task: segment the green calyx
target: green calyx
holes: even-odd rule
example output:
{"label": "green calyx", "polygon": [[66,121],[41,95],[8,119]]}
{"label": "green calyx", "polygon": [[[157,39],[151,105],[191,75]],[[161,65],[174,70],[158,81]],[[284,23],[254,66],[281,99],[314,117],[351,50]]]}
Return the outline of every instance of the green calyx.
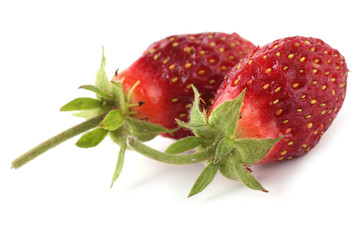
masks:
{"label": "green calyx", "polygon": [[[249,170],[250,166],[264,159],[272,148],[282,137],[274,139],[240,139],[235,136],[243,99],[246,93],[245,90],[235,99],[223,103],[214,109],[208,116],[205,110],[199,108],[200,94],[193,86],[194,96],[194,103],[190,113],[190,121],[186,123],[181,121],[177,120],[178,124],[183,127],[192,130],[195,136],[188,137],[178,141],[169,146],[165,153],[158,152],[147,147],[143,144],[132,139],[128,145],[131,148],[149,157],[159,161],[174,164],[188,164],[200,162],[204,162],[206,166],[191,189],[188,198],[204,190],[211,182],[218,171],[228,178],[234,180],[240,180],[248,187],[252,189],[268,192],[255,178]],[[192,153],[185,154],[191,149]],[[200,160],[197,155],[202,157]],[[196,153],[193,153],[195,149]]]}
{"label": "green calyx", "polygon": [[42,143],[19,157],[12,162],[12,167],[17,169],[41,154],[63,142],[79,134],[84,133],[76,143],[76,146],[83,148],[89,148],[97,146],[107,135],[110,135],[111,139],[120,146],[120,151],[111,183],[112,187],[121,172],[124,160],[125,151],[127,148],[127,138],[131,136],[136,138],[140,141],[148,141],[152,139],[160,133],[167,133],[175,131],[179,129],[168,129],[159,125],[137,119],[131,116],[135,113],[131,111],[132,107],[141,105],[144,103],[131,103],[131,95],[139,82],[138,82],[126,93],[123,92],[122,81],[109,81],[105,70],[106,60],[104,54],[104,48],[102,48],[102,57],[100,66],[95,79],[95,85],[85,85],[79,87],[97,94],[95,98],[81,97],[73,100],[61,107],[60,111],[76,111],[73,115],[87,119],[86,121],[67,130]]}

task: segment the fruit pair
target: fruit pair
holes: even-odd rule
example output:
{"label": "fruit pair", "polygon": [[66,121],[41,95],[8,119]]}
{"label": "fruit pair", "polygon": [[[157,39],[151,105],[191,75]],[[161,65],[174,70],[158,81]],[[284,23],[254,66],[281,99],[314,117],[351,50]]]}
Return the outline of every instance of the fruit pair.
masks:
{"label": "fruit pair", "polygon": [[[347,68],[343,56],[321,40],[313,38],[295,37],[280,39],[252,51],[255,47],[235,34],[208,33],[202,34],[173,36],[151,45],[141,58],[124,71],[116,74],[110,84],[104,70],[105,60],[104,56],[97,77],[95,86],[87,85],[81,87],[97,93],[97,99],[79,98],[65,105],[62,110],[82,110],[78,115],[89,117],[87,121],[66,131],[63,137],[51,139],[22,156],[13,162],[13,166],[17,168],[48,149],[73,136],[97,126],[96,129],[83,135],[76,144],[81,147],[94,147],[109,133],[114,141],[120,145],[120,152],[112,184],[119,175],[122,167],[125,149],[131,148],[153,159],[172,164],[190,164],[203,161],[207,165],[190,192],[191,196],[203,190],[212,180],[218,171],[230,179],[240,180],[250,188],[266,191],[252,175],[249,167],[254,164],[258,164],[284,160],[303,155],[314,147],[336,116],[343,103],[346,90]],[[178,139],[183,138],[169,147],[165,153],[158,152],[140,142],[152,139],[159,133]],[[217,91],[214,103],[210,106],[215,92],[226,74],[225,80]],[[179,154],[195,149],[195,154]],[[232,65],[232,70],[226,75]]]}

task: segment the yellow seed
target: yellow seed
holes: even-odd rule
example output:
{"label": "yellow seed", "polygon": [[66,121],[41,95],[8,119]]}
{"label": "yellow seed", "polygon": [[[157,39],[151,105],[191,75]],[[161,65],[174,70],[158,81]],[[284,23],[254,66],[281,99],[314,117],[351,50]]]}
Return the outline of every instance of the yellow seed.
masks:
{"label": "yellow seed", "polygon": [[340,66],[336,66],[335,68],[336,70],[340,69]]}
{"label": "yellow seed", "polygon": [[173,97],[172,102],[177,102],[178,100],[178,98],[174,98]]}
{"label": "yellow seed", "polygon": [[198,73],[199,75],[203,75],[205,72],[205,70],[199,70]]}
{"label": "yellow seed", "polygon": [[310,49],[313,53],[315,50],[315,48],[313,47]]}
{"label": "yellow seed", "polygon": [[331,63],[331,59],[330,58],[327,62],[329,65]]}
{"label": "yellow seed", "polygon": [[285,124],[289,122],[290,121],[286,119],[287,120],[285,120],[281,123]]}
{"label": "yellow seed", "polygon": [[284,71],[288,69],[288,66],[286,66],[284,67],[283,68]]}
{"label": "yellow seed", "polygon": [[300,68],[299,73],[303,73],[304,71],[305,70],[301,69]]}
{"label": "yellow seed", "polygon": [[216,62],[216,60],[214,59],[209,59],[208,62],[211,63],[211,64]]}
{"label": "yellow seed", "polygon": [[241,63],[239,63],[237,67],[237,69],[240,69],[241,65]]}
{"label": "yellow seed", "polygon": [[291,128],[287,128],[284,130],[284,134],[289,134],[290,133],[292,129]]}
{"label": "yellow seed", "polygon": [[310,102],[310,104],[314,104],[318,101],[315,99],[311,99]]}
{"label": "yellow seed", "polygon": [[219,48],[218,51],[220,52],[224,52],[225,51],[224,48]]}
{"label": "yellow seed", "polygon": [[300,108],[295,111],[299,112],[302,112],[302,109]]}
{"label": "yellow seed", "polygon": [[181,113],[180,112],[179,117],[184,117],[188,114],[184,113]]}
{"label": "yellow seed", "polygon": [[314,135],[318,134],[318,131],[314,131]]}
{"label": "yellow seed", "polygon": [[250,65],[252,64],[253,60],[251,60],[247,63]]}
{"label": "yellow seed", "polygon": [[219,68],[223,71],[226,71],[227,69],[227,67],[225,66],[221,66],[221,68]]}
{"label": "yellow seed", "polygon": [[185,68],[190,68],[192,65],[192,63],[186,63],[185,66]]}
{"label": "yellow seed", "polygon": [[301,99],[303,99],[307,96],[305,94],[301,96]]}
{"label": "yellow seed", "polygon": [[316,74],[318,70],[317,69],[313,69],[312,71],[315,75]]}
{"label": "yellow seed", "polygon": [[317,59],[312,60],[315,62],[313,63],[317,63],[321,60]]}
{"label": "yellow seed", "polygon": [[292,86],[292,88],[297,88],[299,85],[299,83],[293,83]]}
{"label": "yellow seed", "polygon": [[313,85],[316,85],[318,82],[317,81],[313,81]]}
{"label": "yellow seed", "polygon": [[272,48],[278,48],[280,46],[276,45]]}
{"label": "yellow seed", "polygon": [[188,109],[192,107],[192,104],[186,104],[185,107],[186,108]]}
{"label": "yellow seed", "polygon": [[280,57],[282,55],[280,54],[282,53],[278,52],[277,51],[276,56]]}
{"label": "yellow seed", "polygon": [[215,47],[216,45],[216,43],[215,42],[211,42],[210,45],[211,47]]}
{"label": "yellow seed", "polygon": [[155,55],[154,55],[153,59],[156,60],[158,59],[159,55],[157,54]]}
{"label": "yellow seed", "polygon": [[169,60],[169,58],[166,58],[163,62],[163,64],[166,64]]}
{"label": "yellow seed", "polygon": [[290,141],[286,143],[288,144],[286,145],[290,145],[288,146],[293,145],[293,141]]}
{"label": "yellow seed", "polygon": [[331,81],[334,82],[335,82],[335,78],[331,78]]}
{"label": "yellow seed", "polygon": [[174,77],[172,80],[172,82],[177,82],[178,81],[178,77]]}
{"label": "yellow seed", "polygon": [[168,40],[171,41],[172,41],[176,38],[174,37],[173,37]]}
{"label": "yellow seed", "polygon": [[188,84],[186,87],[187,89],[191,89],[192,88],[192,84]]}
{"label": "yellow seed", "polygon": [[333,90],[332,93],[332,95],[335,95],[335,90]]}
{"label": "yellow seed", "polygon": [[290,156],[285,159],[289,160],[293,158],[294,157]]}
{"label": "yellow seed", "polygon": [[323,110],[321,113],[321,115],[325,114],[326,112],[326,110]]}
{"label": "yellow seed", "polygon": [[307,144],[303,144],[302,147],[305,148],[307,147]]}
{"label": "yellow seed", "polygon": [[307,119],[311,118],[311,115],[308,115],[304,117]]}
{"label": "yellow seed", "polygon": [[174,64],[173,64],[169,66],[169,69],[172,70],[174,69],[176,65]]}
{"label": "yellow seed", "polygon": [[211,84],[215,83],[215,80],[213,79],[212,78],[209,82],[209,84]]}
{"label": "yellow seed", "polygon": [[191,50],[191,48],[189,47],[185,47],[184,50],[185,52],[189,53]]}
{"label": "yellow seed", "polygon": [[293,54],[289,54],[288,57],[288,59],[293,59],[295,55]]}
{"label": "yellow seed", "polygon": [[304,42],[309,45],[312,44],[307,40],[304,41]]}
{"label": "yellow seed", "polygon": [[328,54],[328,52],[326,51],[323,52],[324,54]]}
{"label": "yellow seed", "polygon": [[234,56],[231,55],[229,56],[228,57],[229,60],[234,60]]}
{"label": "yellow seed", "polygon": [[320,107],[325,107],[327,105],[324,103],[319,104]]}
{"label": "yellow seed", "polygon": [[180,44],[177,42],[175,42],[171,45],[174,47],[178,46]]}
{"label": "yellow seed", "polygon": [[340,83],[340,88],[343,88],[345,85],[344,81],[343,83]]}
{"label": "yellow seed", "polygon": [[235,47],[236,45],[233,43],[230,44],[231,47]]}
{"label": "yellow seed", "polygon": [[264,54],[263,59],[266,59],[267,57],[267,55],[265,55]]}
{"label": "yellow seed", "polygon": [[282,150],[284,151],[280,152],[281,155],[285,155],[287,152],[287,150]]}
{"label": "yellow seed", "polygon": [[328,74],[329,76],[329,71],[327,71],[323,74],[327,76]]}
{"label": "yellow seed", "polygon": [[270,84],[265,84],[264,86],[263,84],[263,88],[264,90],[268,89]]}
{"label": "yellow seed", "polygon": [[305,150],[307,153],[310,149],[310,147],[307,147]]}
{"label": "yellow seed", "polygon": [[311,122],[307,124],[307,128],[312,128],[313,127],[313,123]]}
{"label": "yellow seed", "polygon": [[278,160],[280,161],[284,159],[284,157],[279,157]]}
{"label": "yellow seed", "polygon": [[273,70],[270,68],[269,68],[265,70],[265,73],[268,74]]}
{"label": "yellow seed", "polygon": [[278,92],[281,90],[281,87],[278,87],[273,91]]}
{"label": "yellow seed", "polygon": [[238,51],[239,56],[240,55],[243,55],[244,53],[242,51]]}
{"label": "yellow seed", "polygon": [[277,116],[281,114],[283,110],[281,109],[277,109],[275,113]]}
{"label": "yellow seed", "polygon": [[305,57],[301,57],[299,61],[302,62],[304,62],[306,58]]}
{"label": "yellow seed", "polygon": [[153,48],[154,49],[152,49],[148,51],[152,54],[157,50]]}
{"label": "yellow seed", "polygon": [[240,79],[236,79],[234,82],[235,85],[239,83]]}
{"label": "yellow seed", "polygon": [[324,90],[328,87],[326,85],[322,85],[322,90]]}
{"label": "yellow seed", "polygon": [[273,104],[277,104],[279,101],[279,99],[277,99],[273,101]]}
{"label": "yellow seed", "polygon": [[298,47],[300,46],[300,43],[295,43],[295,46]]}
{"label": "yellow seed", "polygon": [[207,53],[203,50],[198,53],[201,55],[205,55]]}

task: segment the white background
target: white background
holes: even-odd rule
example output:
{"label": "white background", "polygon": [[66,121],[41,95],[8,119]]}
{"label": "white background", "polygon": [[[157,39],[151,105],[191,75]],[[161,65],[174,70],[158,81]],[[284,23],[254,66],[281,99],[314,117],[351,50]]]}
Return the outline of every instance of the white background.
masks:
{"label": "white background", "polygon": [[[360,73],[358,24],[360,20],[356,1],[225,1],[129,1],[13,1],[0,1],[0,102],[1,106],[0,165],[0,239],[239,239],[360,239],[359,226],[359,177],[360,163],[358,137]],[[172,166],[158,163],[128,150],[123,171],[113,188],[109,188],[118,150],[117,146],[107,139],[95,149],[86,150],[75,148],[73,139],[46,153],[19,170],[10,169],[11,161],[25,151],[49,137],[82,121],[66,113],[59,113],[60,106],[77,96],[88,96],[85,91],[76,88],[83,84],[92,84],[100,62],[101,46],[104,45],[107,59],[107,72],[111,76],[117,68],[124,69],[139,57],[149,44],[171,34],[195,33],[206,31],[236,32],[260,46],[282,37],[300,35],[321,38],[345,55],[349,70],[347,99],[337,118],[317,147],[304,157],[279,164],[254,167],[254,174],[270,192],[267,194],[250,190],[238,182],[230,181],[219,174],[204,192],[190,199],[186,197],[193,183],[203,168],[202,164],[191,166]],[[170,140],[159,137],[149,145],[162,150],[170,144]]]}

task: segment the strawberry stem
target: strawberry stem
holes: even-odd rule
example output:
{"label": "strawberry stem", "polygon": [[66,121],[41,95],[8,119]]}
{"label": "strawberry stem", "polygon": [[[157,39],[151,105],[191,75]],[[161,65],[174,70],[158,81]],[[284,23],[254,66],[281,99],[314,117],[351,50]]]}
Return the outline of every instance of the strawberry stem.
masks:
{"label": "strawberry stem", "polygon": [[108,113],[104,113],[102,114],[87,120],[66,130],[51,138],[38,145],[32,149],[15,159],[12,163],[12,168],[17,169],[24,165],[33,159],[50,149],[71,138],[79,134],[89,130],[97,126],[103,119]]}
{"label": "strawberry stem", "polygon": [[179,155],[161,152],[153,149],[145,145],[135,138],[131,137],[128,137],[127,144],[129,148],[147,157],[151,158],[160,162],[171,164],[182,165],[192,164],[202,162],[210,158],[214,157],[214,153],[217,145],[214,144],[200,152],[194,153],[193,154]]}

